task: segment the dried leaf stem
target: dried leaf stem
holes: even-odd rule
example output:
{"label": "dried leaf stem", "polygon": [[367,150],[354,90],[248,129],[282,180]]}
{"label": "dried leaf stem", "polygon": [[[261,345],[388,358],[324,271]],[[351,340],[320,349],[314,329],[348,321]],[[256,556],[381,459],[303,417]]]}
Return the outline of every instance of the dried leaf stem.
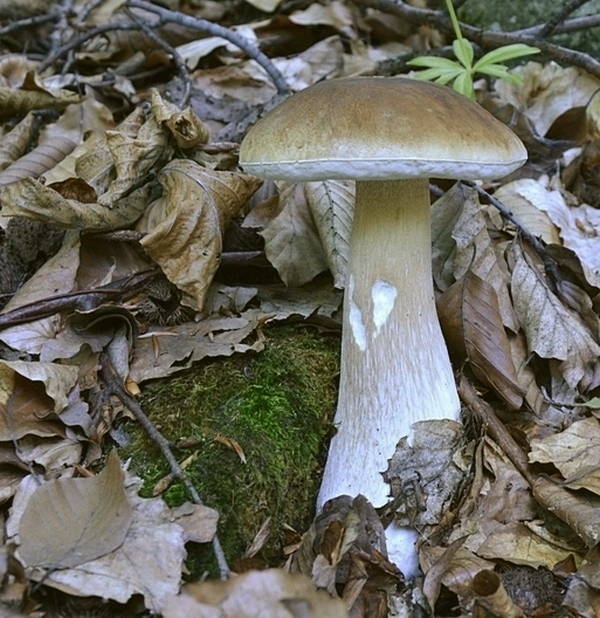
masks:
{"label": "dried leaf stem", "polygon": [[[536,46],[548,57],[559,62],[573,65],[582,68],[591,74],[600,77],[600,61],[587,54],[545,41],[542,36],[545,25],[509,32],[500,32],[481,29],[461,22],[459,25],[464,37],[483,48],[492,49],[509,44],[520,43]],[[428,25],[446,33],[453,33],[452,24],[445,11],[415,8],[404,2],[393,0],[352,0],[358,6],[372,8],[395,15],[408,22],[417,25]],[[578,18],[566,21],[561,24],[552,25],[551,34],[558,34],[564,32],[585,29],[598,24],[598,16],[590,16],[590,18]]]}
{"label": "dried leaf stem", "polygon": [[[171,469],[173,476],[181,481],[195,504],[204,505],[195,488],[179,464],[172,451],[168,440],[156,429],[135,398],[128,393],[107,355],[101,354],[100,359],[101,372],[107,388],[105,395],[114,394],[135,417],[153,441],[157,444]],[[221,579],[226,580],[229,576],[230,570],[218,537],[216,533],[212,540],[212,546],[219,568]]]}

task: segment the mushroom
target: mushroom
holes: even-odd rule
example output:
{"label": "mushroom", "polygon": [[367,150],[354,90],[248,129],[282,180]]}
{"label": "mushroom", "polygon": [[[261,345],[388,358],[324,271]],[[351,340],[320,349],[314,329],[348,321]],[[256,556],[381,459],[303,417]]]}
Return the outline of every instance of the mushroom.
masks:
{"label": "mushroom", "polygon": [[[356,180],[356,198],[343,311],[341,370],[338,403],[334,421],[337,432],[332,438],[318,499],[318,507],[336,496],[364,494],[376,508],[389,501],[389,488],[381,475],[401,438],[409,435],[413,422],[432,419],[459,419],[460,409],[452,367],[436,313],[431,267],[429,177],[459,179],[495,179],[512,172],[524,163],[528,154],[519,139],[504,125],[477,104],[445,86],[404,78],[354,77],[321,82],[295,94],[267,114],[249,130],[240,147],[240,164],[244,170],[263,178],[296,181],[347,179]],[[414,531],[391,524],[385,532],[389,558],[409,577],[418,572]]]}

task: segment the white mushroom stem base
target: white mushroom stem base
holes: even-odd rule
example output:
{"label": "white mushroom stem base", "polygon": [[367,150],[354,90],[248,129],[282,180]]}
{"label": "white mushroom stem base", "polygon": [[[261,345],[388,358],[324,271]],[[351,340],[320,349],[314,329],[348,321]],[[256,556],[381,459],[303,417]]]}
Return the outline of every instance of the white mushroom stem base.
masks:
{"label": "white mushroom stem base", "polygon": [[[363,494],[376,508],[389,501],[389,488],[381,476],[400,439],[410,433],[410,427],[415,421],[446,418],[458,420],[460,407],[452,369],[436,312],[431,271],[430,208],[428,183],[426,179],[383,181],[358,181],[356,189],[356,203],[350,249],[349,276],[345,293],[339,400],[335,420],[337,432],[331,442],[318,502],[319,507],[335,496]],[[385,531],[390,559],[410,578],[419,570],[415,547],[416,531],[392,525]]]}

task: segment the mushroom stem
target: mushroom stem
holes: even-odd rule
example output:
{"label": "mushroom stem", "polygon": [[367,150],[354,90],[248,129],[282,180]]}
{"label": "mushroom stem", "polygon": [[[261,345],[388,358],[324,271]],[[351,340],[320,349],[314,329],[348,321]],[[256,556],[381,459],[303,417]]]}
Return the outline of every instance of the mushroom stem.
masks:
{"label": "mushroom stem", "polygon": [[[389,488],[381,476],[400,439],[410,434],[410,427],[415,421],[446,418],[458,420],[460,408],[452,369],[436,312],[432,279],[429,190],[427,178],[406,180],[358,181],[344,308],[340,387],[335,423],[337,431],[331,442],[318,501],[319,506],[331,498],[344,494],[366,496],[376,508],[383,505],[389,500]],[[414,573],[416,555],[413,547],[415,535],[396,534],[388,528],[387,539],[390,560],[401,555],[405,564],[396,564],[407,576]]]}

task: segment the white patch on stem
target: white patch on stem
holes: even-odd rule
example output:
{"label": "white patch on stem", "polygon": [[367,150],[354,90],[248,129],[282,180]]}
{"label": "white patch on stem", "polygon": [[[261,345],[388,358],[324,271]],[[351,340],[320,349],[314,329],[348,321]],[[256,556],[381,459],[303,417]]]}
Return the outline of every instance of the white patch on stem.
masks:
{"label": "white patch on stem", "polygon": [[367,340],[366,329],[361,310],[354,300],[353,298],[354,292],[354,276],[352,273],[349,278],[346,293],[349,299],[349,314],[348,319],[355,342],[361,351],[365,351],[367,347]]}
{"label": "white patch on stem", "polygon": [[377,280],[374,284],[371,291],[371,295],[373,302],[373,319],[375,327],[375,337],[377,337],[381,328],[386,322],[393,309],[398,293],[395,286],[383,280]]}

